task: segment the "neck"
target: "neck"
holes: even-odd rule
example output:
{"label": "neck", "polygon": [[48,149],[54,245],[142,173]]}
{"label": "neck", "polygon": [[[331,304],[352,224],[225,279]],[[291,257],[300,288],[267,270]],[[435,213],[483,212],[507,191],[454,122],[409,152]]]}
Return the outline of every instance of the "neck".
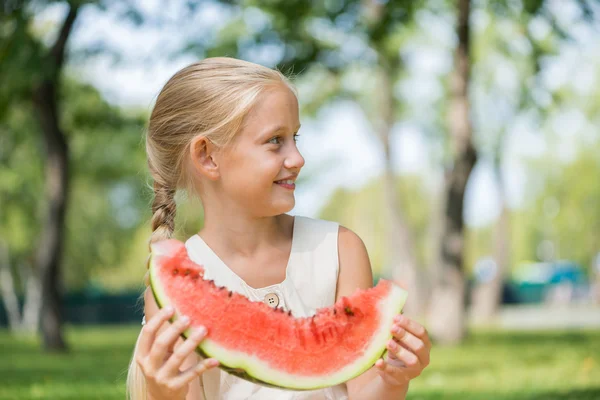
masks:
{"label": "neck", "polygon": [[282,237],[291,237],[291,230],[286,221],[287,216],[283,214],[270,217],[254,217],[237,211],[232,207],[205,208],[204,226],[199,234],[205,241],[227,250],[232,253],[244,256],[249,256],[257,253],[259,249],[269,246],[281,241]]}

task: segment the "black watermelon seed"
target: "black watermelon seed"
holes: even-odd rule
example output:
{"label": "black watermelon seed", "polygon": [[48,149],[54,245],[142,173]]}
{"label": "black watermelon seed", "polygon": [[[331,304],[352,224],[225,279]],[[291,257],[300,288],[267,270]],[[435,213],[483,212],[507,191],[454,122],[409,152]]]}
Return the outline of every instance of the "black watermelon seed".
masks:
{"label": "black watermelon seed", "polygon": [[186,269],[184,273],[185,276],[186,274],[186,276],[190,274],[190,269]]}
{"label": "black watermelon seed", "polygon": [[231,297],[232,297],[232,291],[229,291],[228,296]]}
{"label": "black watermelon seed", "polygon": [[177,275],[179,271],[177,270],[179,269],[175,268],[172,273],[174,274],[172,275]]}
{"label": "black watermelon seed", "polygon": [[351,307],[345,307],[345,313],[348,315],[353,316],[354,314],[350,308]]}

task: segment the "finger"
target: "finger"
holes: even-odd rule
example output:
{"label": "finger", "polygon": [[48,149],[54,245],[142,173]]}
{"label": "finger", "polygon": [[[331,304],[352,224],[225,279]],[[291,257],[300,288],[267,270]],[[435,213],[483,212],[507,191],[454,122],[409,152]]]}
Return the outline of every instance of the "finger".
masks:
{"label": "finger", "polygon": [[406,366],[403,361],[399,360],[394,354],[394,353],[388,351],[387,353],[386,351],[386,356],[384,357],[384,361],[388,364],[393,367],[400,368],[406,368]]}
{"label": "finger", "polygon": [[163,324],[165,322],[171,317],[174,311],[172,307],[168,306],[160,310],[157,314],[156,314],[143,326],[141,336],[138,347],[138,351],[141,356],[145,356],[149,354],[157,332]]}
{"label": "finger", "polygon": [[403,315],[398,315],[394,318],[394,322],[404,329],[406,330],[423,341],[424,345],[431,349],[431,343],[427,331],[423,326],[407,317]]}
{"label": "finger", "polygon": [[376,361],[375,366],[379,373],[393,373],[395,368],[391,365],[386,362],[382,359],[381,358]]}
{"label": "finger", "polygon": [[174,380],[174,384],[178,387],[182,387],[190,383],[191,381],[210,369],[217,367],[219,364],[218,360],[211,358],[203,360],[199,363],[183,372]]}
{"label": "finger", "polygon": [[175,343],[182,333],[186,330],[189,325],[189,318],[185,316],[179,318],[157,337],[152,346],[149,356],[150,365],[158,369],[163,364],[168,352],[172,349]]}
{"label": "finger", "polygon": [[191,334],[189,338],[185,340],[182,344],[178,346],[168,360],[164,367],[169,374],[173,374],[179,371],[182,364],[189,355],[197,348],[200,343],[206,336],[207,330],[203,327],[199,327]]}
{"label": "finger", "polygon": [[390,359],[395,360],[397,359],[394,353],[389,351],[386,351],[384,359],[386,357]]}
{"label": "finger", "polygon": [[396,324],[392,328],[392,334],[399,342],[403,344],[417,356],[422,364],[427,365],[429,362],[429,350],[423,341],[412,334],[408,332]]}
{"label": "finger", "polygon": [[409,368],[417,367],[420,362],[419,358],[413,353],[409,350],[400,345],[393,340],[390,340],[387,346],[388,350],[394,354],[397,359],[403,362]]}
{"label": "finger", "polygon": [[399,382],[403,382],[407,380],[405,370],[402,369],[389,364],[389,363],[384,361],[383,359],[379,359],[375,364],[375,369],[378,374],[383,377],[386,375],[394,377],[392,378]]}

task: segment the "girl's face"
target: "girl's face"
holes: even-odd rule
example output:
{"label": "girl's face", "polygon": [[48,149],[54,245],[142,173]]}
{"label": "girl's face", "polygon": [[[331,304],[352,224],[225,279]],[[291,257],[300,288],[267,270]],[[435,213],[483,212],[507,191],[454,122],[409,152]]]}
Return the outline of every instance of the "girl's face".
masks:
{"label": "girl's face", "polygon": [[253,216],[274,216],[290,211],[295,205],[295,181],[305,162],[296,145],[296,135],[300,127],[298,105],[295,95],[286,87],[281,85],[264,92],[253,109],[246,118],[244,126],[229,147],[221,156],[219,168],[222,188],[234,202],[249,210]]}

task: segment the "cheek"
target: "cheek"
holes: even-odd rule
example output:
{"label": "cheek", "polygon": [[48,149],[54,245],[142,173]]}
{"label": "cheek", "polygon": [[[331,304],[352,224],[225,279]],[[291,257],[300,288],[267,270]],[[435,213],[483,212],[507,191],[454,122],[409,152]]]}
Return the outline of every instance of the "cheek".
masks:
{"label": "cheek", "polygon": [[236,193],[236,197],[244,198],[250,196],[254,198],[269,196],[271,190],[278,175],[279,170],[275,163],[264,162],[266,160],[249,162],[247,159],[238,163],[235,167],[228,170],[223,177],[223,181],[229,193]]}
{"label": "cheek", "polygon": [[276,179],[281,176],[281,171],[283,167],[283,161],[276,154],[261,152],[254,153],[249,152],[242,155],[229,159],[223,172],[223,179],[228,191],[236,192],[241,195],[253,193],[256,196],[268,196],[273,186]]}
{"label": "cheek", "polygon": [[260,158],[256,158],[250,162],[245,162],[245,170],[249,172],[253,170],[252,174],[256,180],[265,183],[272,183],[280,176],[280,172],[282,168],[282,163],[278,157],[271,155],[267,155]]}

